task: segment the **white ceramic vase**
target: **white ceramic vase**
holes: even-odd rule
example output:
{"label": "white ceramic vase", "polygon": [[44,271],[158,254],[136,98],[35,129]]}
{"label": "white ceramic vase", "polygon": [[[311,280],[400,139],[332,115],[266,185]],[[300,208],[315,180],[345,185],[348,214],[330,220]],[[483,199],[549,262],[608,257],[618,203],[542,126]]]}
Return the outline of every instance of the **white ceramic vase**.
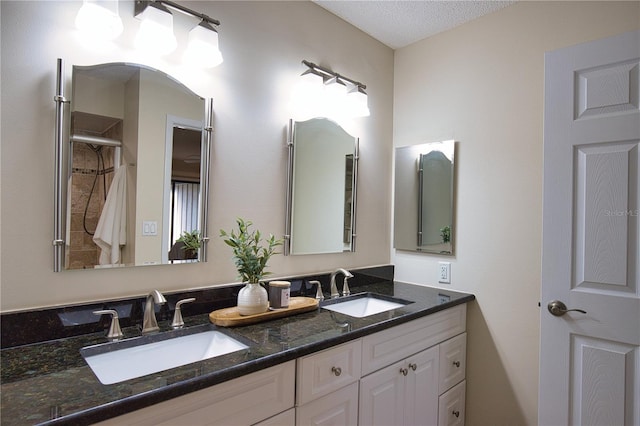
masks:
{"label": "white ceramic vase", "polygon": [[237,305],[240,315],[251,315],[266,312],[269,306],[267,290],[258,283],[247,283],[244,287],[239,290],[237,301]]}

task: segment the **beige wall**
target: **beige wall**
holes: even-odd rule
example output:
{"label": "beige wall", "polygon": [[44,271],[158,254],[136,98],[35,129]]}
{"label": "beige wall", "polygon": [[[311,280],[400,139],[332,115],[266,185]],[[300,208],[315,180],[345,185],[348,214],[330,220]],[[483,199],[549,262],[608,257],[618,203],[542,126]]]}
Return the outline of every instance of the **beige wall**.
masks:
{"label": "beige wall", "polygon": [[[181,49],[164,61],[145,58],[131,46],[139,22],[133,18],[133,2],[119,2],[126,32],[111,46],[86,46],[74,30],[74,19],[81,2],[41,1],[4,1],[0,3],[1,25],[1,284],[1,311],[6,311],[144,294],[152,288],[167,291],[237,282],[229,248],[218,237],[219,229],[234,227],[237,215],[250,219],[264,232],[283,235],[287,153],[284,134],[290,114],[286,108],[293,84],[303,70],[303,58],[330,68],[367,84],[372,117],[357,120],[354,126],[361,142],[358,230],[358,249],[357,253],[285,257],[276,255],[268,268],[277,276],[328,271],[340,265],[348,268],[389,263],[390,230],[393,51],[311,2],[194,2],[186,4],[221,21],[220,44],[225,62],[215,69],[190,76],[189,86],[202,95],[214,98],[214,130],[210,214],[210,262],[194,265],[160,266],[53,273],[53,157],[55,71],[56,57],[64,58],[69,72],[71,64],[85,65],[114,61],[141,62],[182,78],[188,74],[180,66]],[[186,31],[179,34],[178,44],[185,41]]]}
{"label": "beige wall", "polygon": [[446,287],[475,293],[478,303],[470,305],[468,317],[467,425],[536,425],[537,421],[540,274],[542,205],[542,173],[544,52],[640,28],[639,2],[520,2],[495,13],[397,51],[395,57],[394,113],[394,146],[400,146],[450,139],[457,139],[457,215],[456,256],[448,258],[391,251],[397,279],[437,286],[437,262],[443,260],[452,261],[452,284]]}

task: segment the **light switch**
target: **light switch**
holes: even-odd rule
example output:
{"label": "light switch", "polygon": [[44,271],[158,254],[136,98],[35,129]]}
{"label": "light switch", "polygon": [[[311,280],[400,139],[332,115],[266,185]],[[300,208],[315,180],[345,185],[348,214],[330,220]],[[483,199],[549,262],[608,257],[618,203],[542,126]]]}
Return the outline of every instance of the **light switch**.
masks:
{"label": "light switch", "polygon": [[145,236],[156,236],[158,231],[157,222],[155,221],[143,221],[143,226],[142,235]]}

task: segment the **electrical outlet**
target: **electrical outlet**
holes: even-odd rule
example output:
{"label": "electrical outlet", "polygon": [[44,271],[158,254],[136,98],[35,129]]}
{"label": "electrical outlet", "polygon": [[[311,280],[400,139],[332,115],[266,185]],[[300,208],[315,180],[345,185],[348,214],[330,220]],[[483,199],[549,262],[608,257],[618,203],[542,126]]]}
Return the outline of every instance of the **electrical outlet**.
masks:
{"label": "electrical outlet", "polygon": [[451,266],[450,262],[439,262],[438,268],[438,282],[440,283],[444,283],[449,284],[451,281]]}

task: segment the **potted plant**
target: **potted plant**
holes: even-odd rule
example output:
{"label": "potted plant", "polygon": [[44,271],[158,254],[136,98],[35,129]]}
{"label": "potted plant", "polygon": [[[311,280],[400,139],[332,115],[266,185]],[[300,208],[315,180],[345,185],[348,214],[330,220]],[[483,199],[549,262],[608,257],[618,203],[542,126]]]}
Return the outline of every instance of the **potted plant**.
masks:
{"label": "potted plant", "polygon": [[185,254],[185,259],[196,259],[198,255],[198,251],[201,246],[201,240],[200,231],[196,230],[189,232],[185,230],[175,242],[181,242],[182,244],[181,250],[183,250]]}
{"label": "potted plant", "polygon": [[249,230],[253,223],[238,217],[237,222],[238,229],[227,232],[220,229],[220,236],[224,238],[224,242],[232,248],[234,262],[240,277],[245,284],[238,294],[238,310],[241,315],[248,315],[265,312],[268,308],[268,297],[266,289],[260,285],[260,280],[271,272],[266,271],[267,263],[271,256],[276,254],[276,247],[282,244],[282,240],[277,240],[271,233],[268,238],[263,240],[259,230]]}
{"label": "potted plant", "polygon": [[451,234],[451,230],[449,226],[445,226],[445,227],[440,229],[441,236],[443,244],[444,243],[448,243],[450,242]]}

